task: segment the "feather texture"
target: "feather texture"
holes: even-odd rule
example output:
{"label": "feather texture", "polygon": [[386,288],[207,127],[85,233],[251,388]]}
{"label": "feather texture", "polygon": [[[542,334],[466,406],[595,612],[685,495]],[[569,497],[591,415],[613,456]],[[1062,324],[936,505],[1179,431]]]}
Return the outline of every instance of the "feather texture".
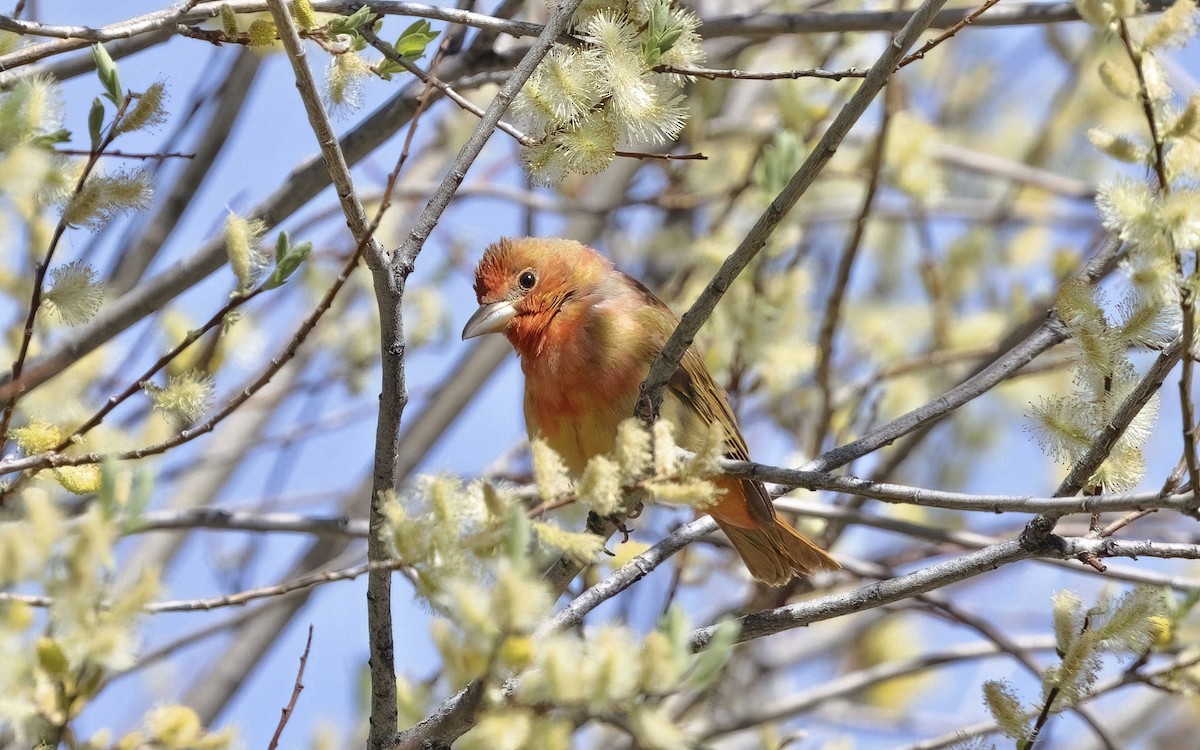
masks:
{"label": "feather texture", "polygon": [[[571,471],[578,475],[591,457],[612,451],[620,422],[633,415],[641,382],[679,321],[672,311],[640,282],[621,272],[595,250],[567,239],[502,239],[487,249],[477,269],[475,291],[481,305],[512,305],[513,315],[503,330],[519,356],[525,379],[524,410],[529,437],[543,437],[564,459]],[[778,586],[795,576],[838,568],[837,563],[778,516],[762,482],[724,477],[716,481],[723,494],[707,511],[715,518],[755,579]],[[722,425],[730,459],[749,460],[748,448],[725,395],[694,348],[689,348],[665,392],[660,416],[675,424],[677,444],[694,451],[704,443],[711,423]]]}

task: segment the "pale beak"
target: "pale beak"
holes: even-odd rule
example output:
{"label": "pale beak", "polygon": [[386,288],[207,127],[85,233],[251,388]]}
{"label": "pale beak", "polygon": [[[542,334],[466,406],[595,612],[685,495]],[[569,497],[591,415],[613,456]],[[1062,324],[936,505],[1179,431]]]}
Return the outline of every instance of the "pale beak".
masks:
{"label": "pale beak", "polygon": [[503,332],[508,323],[518,314],[512,301],[502,301],[493,303],[481,305],[467,322],[462,332],[462,339],[465,340],[487,334]]}

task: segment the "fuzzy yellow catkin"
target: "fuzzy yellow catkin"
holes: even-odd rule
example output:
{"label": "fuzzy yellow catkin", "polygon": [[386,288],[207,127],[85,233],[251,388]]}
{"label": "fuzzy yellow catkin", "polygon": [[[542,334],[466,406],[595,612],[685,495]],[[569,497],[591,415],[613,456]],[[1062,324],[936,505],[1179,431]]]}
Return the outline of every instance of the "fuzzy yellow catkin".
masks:
{"label": "fuzzy yellow catkin", "polygon": [[985,682],[983,686],[984,700],[986,706],[1003,733],[1007,736],[1020,742],[1027,738],[1029,730],[1027,721],[1024,716],[1020,702],[1010,684],[996,680],[990,680]]}
{"label": "fuzzy yellow catkin", "polygon": [[277,29],[273,21],[265,19],[255,19],[248,28],[249,46],[254,47],[262,47],[274,45],[277,39]]}
{"label": "fuzzy yellow catkin", "polygon": [[227,255],[232,269],[239,283],[238,290],[245,293],[253,287],[260,260],[258,244],[265,229],[265,223],[260,220],[250,220],[230,213],[226,220],[225,229],[225,240]]}
{"label": "fuzzy yellow catkin", "polygon": [[95,279],[95,270],[83,261],[75,260],[51,271],[52,285],[46,292],[43,299],[44,304],[58,314],[63,323],[69,326],[76,326],[88,322],[98,311],[103,301],[103,286]]}
{"label": "fuzzy yellow catkin", "polygon": [[1126,101],[1133,101],[1139,96],[1139,85],[1135,73],[1128,64],[1121,64],[1106,60],[1101,63],[1097,69],[1100,79],[1109,92]]}
{"label": "fuzzy yellow catkin", "polygon": [[36,418],[27,425],[12,431],[12,435],[21,449],[28,455],[47,451],[61,443],[63,438],[63,433],[57,426],[42,418]]}
{"label": "fuzzy yellow catkin", "polygon": [[1193,94],[1189,99],[1187,104],[1173,122],[1168,132],[1169,136],[1182,137],[1200,138],[1200,94]]}
{"label": "fuzzy yellow catkin", "polygon": [[310,0],[292,0],[290,7],[291,14],[297,26],[301,29],[307,31],[311,30],[317,26],[316,16]]}
{"label": "fuzzy yellow catkin", "polygon": [[536,484],[544,502],[551,502],[567,495],[571,492],[571,485],[566,466],[559,455],[543,440],[534,440],[530,447],[532,467]]}
{"label": "fuzzy yellow catkin", "polygon": [[596,456],[589,460],[577,484],[577,490],[580,500],[589,505],[598,515],[605,516],[618,512],[621,502],[621,484],[620,467],[612,460],[604,456]]}
{"label": "fuzzy yellow catkin", "polygon": [[60,486],[75,495],[86,495],[94,493],[100,489],[101,481],[101,469],[95,465],[82,465],[80,466],[66,466],[53,469],[53,476]]}
{"label": "fuzzy yellow catkin", "polygon": [[1145,159],[1146,149],[1125,136],[1114,134],[1100,127],[1093,127],[1086,132],[1089,139],[1095,147],[1112,158],[1128,163],[1135,163]]}
{"label": "fuzzy yellow catkin", "polygon": [[120,133],[137,131],[161,124],[165,118],[164,104],[165,96],[165,83],[157,82],[147,88],[137,99],[135,104],[119,122],[116,131]]}
{"label": "fuzzy yellow catkin", "polygon": [[237,38],[240,32],[238,27],[236,15],[234,10],[229,4],[224,4],[220,6],[220,14],[223,30],[226,36],[232,38]]}

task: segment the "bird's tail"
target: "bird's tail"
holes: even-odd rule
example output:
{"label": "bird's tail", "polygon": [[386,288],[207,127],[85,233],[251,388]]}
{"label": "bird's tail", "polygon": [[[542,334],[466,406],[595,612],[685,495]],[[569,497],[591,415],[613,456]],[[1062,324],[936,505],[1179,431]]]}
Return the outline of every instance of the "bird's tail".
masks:
{"label": "bird's tail", "polygon": [[809,575],[824,570],[836,570],[841,567],[833,558],[779,517],[774,518],[773,525],[760,525],[744,527],[713,517],[730,541],[753,577],[759,581],[772,586],[782,585],[797,575]]}

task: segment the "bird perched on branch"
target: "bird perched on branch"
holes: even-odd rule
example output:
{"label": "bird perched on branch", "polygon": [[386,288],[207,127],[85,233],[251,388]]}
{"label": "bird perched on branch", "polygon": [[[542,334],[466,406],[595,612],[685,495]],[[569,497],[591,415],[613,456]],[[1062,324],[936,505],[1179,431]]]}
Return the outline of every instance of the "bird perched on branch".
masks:
{"label": "bird perched on branch", "polygon": [[[525,377],[524,411],[529,438],[543,437],[578,477],[591,457],[612,451],[620,423],[633,415],[641,382],[679,321],[672,311],[641,283],[618,270],[597,251],[569,239],[502,239],[487,248],[476,270],[475,290],[480,306],[464,327],[463,340],[490,333],[504,333],[518,354]],[[839,568],[834,560],[778,516],[762,482],[719,476],[714,482],[723,493],[706,510],[720,526],[754,578],[766,584],[781,585],[795,576]],[[694,348],[689,348],[665,392],[660,414],[675,425],[677,443],[685,449],[698,450],[713,423],[723,426],[729,458],[748,461],[748,450],[723,389],[719,387]]]}

